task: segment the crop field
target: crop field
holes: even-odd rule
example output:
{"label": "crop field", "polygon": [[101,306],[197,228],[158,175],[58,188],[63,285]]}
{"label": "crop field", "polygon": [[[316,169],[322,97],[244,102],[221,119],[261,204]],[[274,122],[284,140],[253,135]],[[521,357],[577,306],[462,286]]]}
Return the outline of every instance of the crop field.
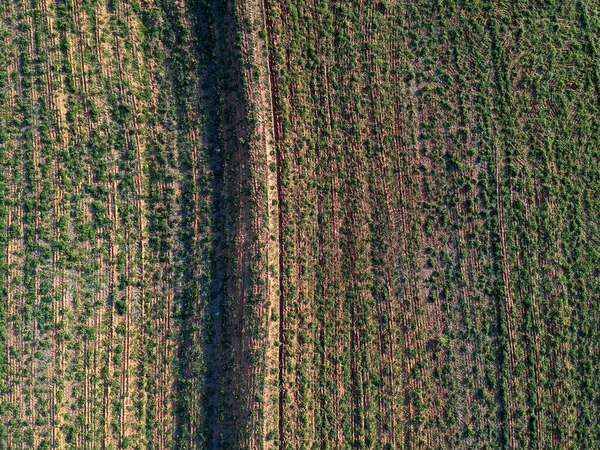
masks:
{"label": "crop field", "polygon": [[0,450],[385,449],[599,449],[600,435],[600,4],[593,0],[359,0],[0,0]]}

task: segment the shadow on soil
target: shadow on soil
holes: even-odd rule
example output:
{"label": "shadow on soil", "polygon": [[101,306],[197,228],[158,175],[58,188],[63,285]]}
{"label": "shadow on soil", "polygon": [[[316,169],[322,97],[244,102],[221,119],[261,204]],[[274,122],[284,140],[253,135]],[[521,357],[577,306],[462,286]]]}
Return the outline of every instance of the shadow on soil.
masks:
{"label": "shadow on soil", "polygon": [[[178,345],[175,364],[176,379],[174,388],[176,412],[175,449],[213,449],[238,447],[246,426],[247,397],[245,390],[248,380],[232,369],[248,349],[241,348],[242,355],[233,356],[232,350],[241,339],[228,312],[234,310],[231,280],[246,277],[250,270],[242,265],[241,275],[229,255],[240,248],[235,237],[249,226],[250,214],[239,212],[240,194],[244,187],[232,180],[231,171],[248,171],[248,165],[240,161],[239,134],[245,131],[245,107],[243,101],[237,101],[243,91],[237,46],[230,44],[236,39],[235,20],[231,2],[212,0],[190,0],[185,11],[165,0],[159,3],[165,21],[164,44],[169,54],[168,74],[174,89],[178,119],[178,164],[182,179],[181,203],[179,207],[181,222],[179,241],[177,298]],[[190,143],[191,130],[198,127],[201,122],[202,136],[197,138],[201,145]],[[244,173],[237,172],[240,179],[249,179]],[[191,42],[186,34],[191,30]]]}

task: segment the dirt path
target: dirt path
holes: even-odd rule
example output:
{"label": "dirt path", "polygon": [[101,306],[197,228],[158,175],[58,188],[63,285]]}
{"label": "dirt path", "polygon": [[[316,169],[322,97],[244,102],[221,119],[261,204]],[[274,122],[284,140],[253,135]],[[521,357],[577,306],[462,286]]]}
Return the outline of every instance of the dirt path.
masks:
{"label": "dirt path", "polygon": [[242,54],[252,66],[257,68],[255,72],[245,69],[244,76],[249,99],[255,120],[255,126],[252,132],[256,139],[252,144],[258,153],[258,160],[255,164],[258,168],[259,183],[265,183],[266,195],[260,199],[259,209],[266,212],[265,227],[259,234],[259,241],[265,250],[266,262],[266,306],[263,311],[262,318],[267,330],[265,342],[265,367],[262,371],[262,393],[264,407],[261,438],[253,442],[253,448],[275,448],[274,432],[279,433],[280,445],[284,442],[280,425],[282,413],[280,399],[282,354],[284,345],[283,338],[283,306],[280,285],[281,264],[280,251],[280,211],[281,187],[279,181],[281,174],[278,147],[278,126],[274,112],[277,107],[273,81],[274,73],[269,52],[269,26],[265,12],[267,3],[262,0],[247,0],[241,5],[242,17],[246,17],[242,29]]}

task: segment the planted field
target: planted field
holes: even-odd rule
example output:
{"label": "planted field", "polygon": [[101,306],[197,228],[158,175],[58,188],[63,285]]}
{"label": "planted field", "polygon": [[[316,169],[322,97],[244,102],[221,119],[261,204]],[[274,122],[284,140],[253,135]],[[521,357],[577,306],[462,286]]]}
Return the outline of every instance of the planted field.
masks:
{"label": "planted field", "polygon": [[0,449],[278,449],[599,448],[600,292],[600,8],[591,0],[561,2],[257,0],[0,0]]}

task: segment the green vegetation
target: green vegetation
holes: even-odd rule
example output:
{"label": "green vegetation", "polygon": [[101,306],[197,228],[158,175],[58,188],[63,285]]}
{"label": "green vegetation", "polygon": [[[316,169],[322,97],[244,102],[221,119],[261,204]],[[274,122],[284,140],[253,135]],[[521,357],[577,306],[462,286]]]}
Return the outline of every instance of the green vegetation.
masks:
{"label": "green vegetation", "polygon": [[278,449],[599,448],[600,288],[600,8],[590,0],[567,1],[249,0],[0,0],[0,449]]}

